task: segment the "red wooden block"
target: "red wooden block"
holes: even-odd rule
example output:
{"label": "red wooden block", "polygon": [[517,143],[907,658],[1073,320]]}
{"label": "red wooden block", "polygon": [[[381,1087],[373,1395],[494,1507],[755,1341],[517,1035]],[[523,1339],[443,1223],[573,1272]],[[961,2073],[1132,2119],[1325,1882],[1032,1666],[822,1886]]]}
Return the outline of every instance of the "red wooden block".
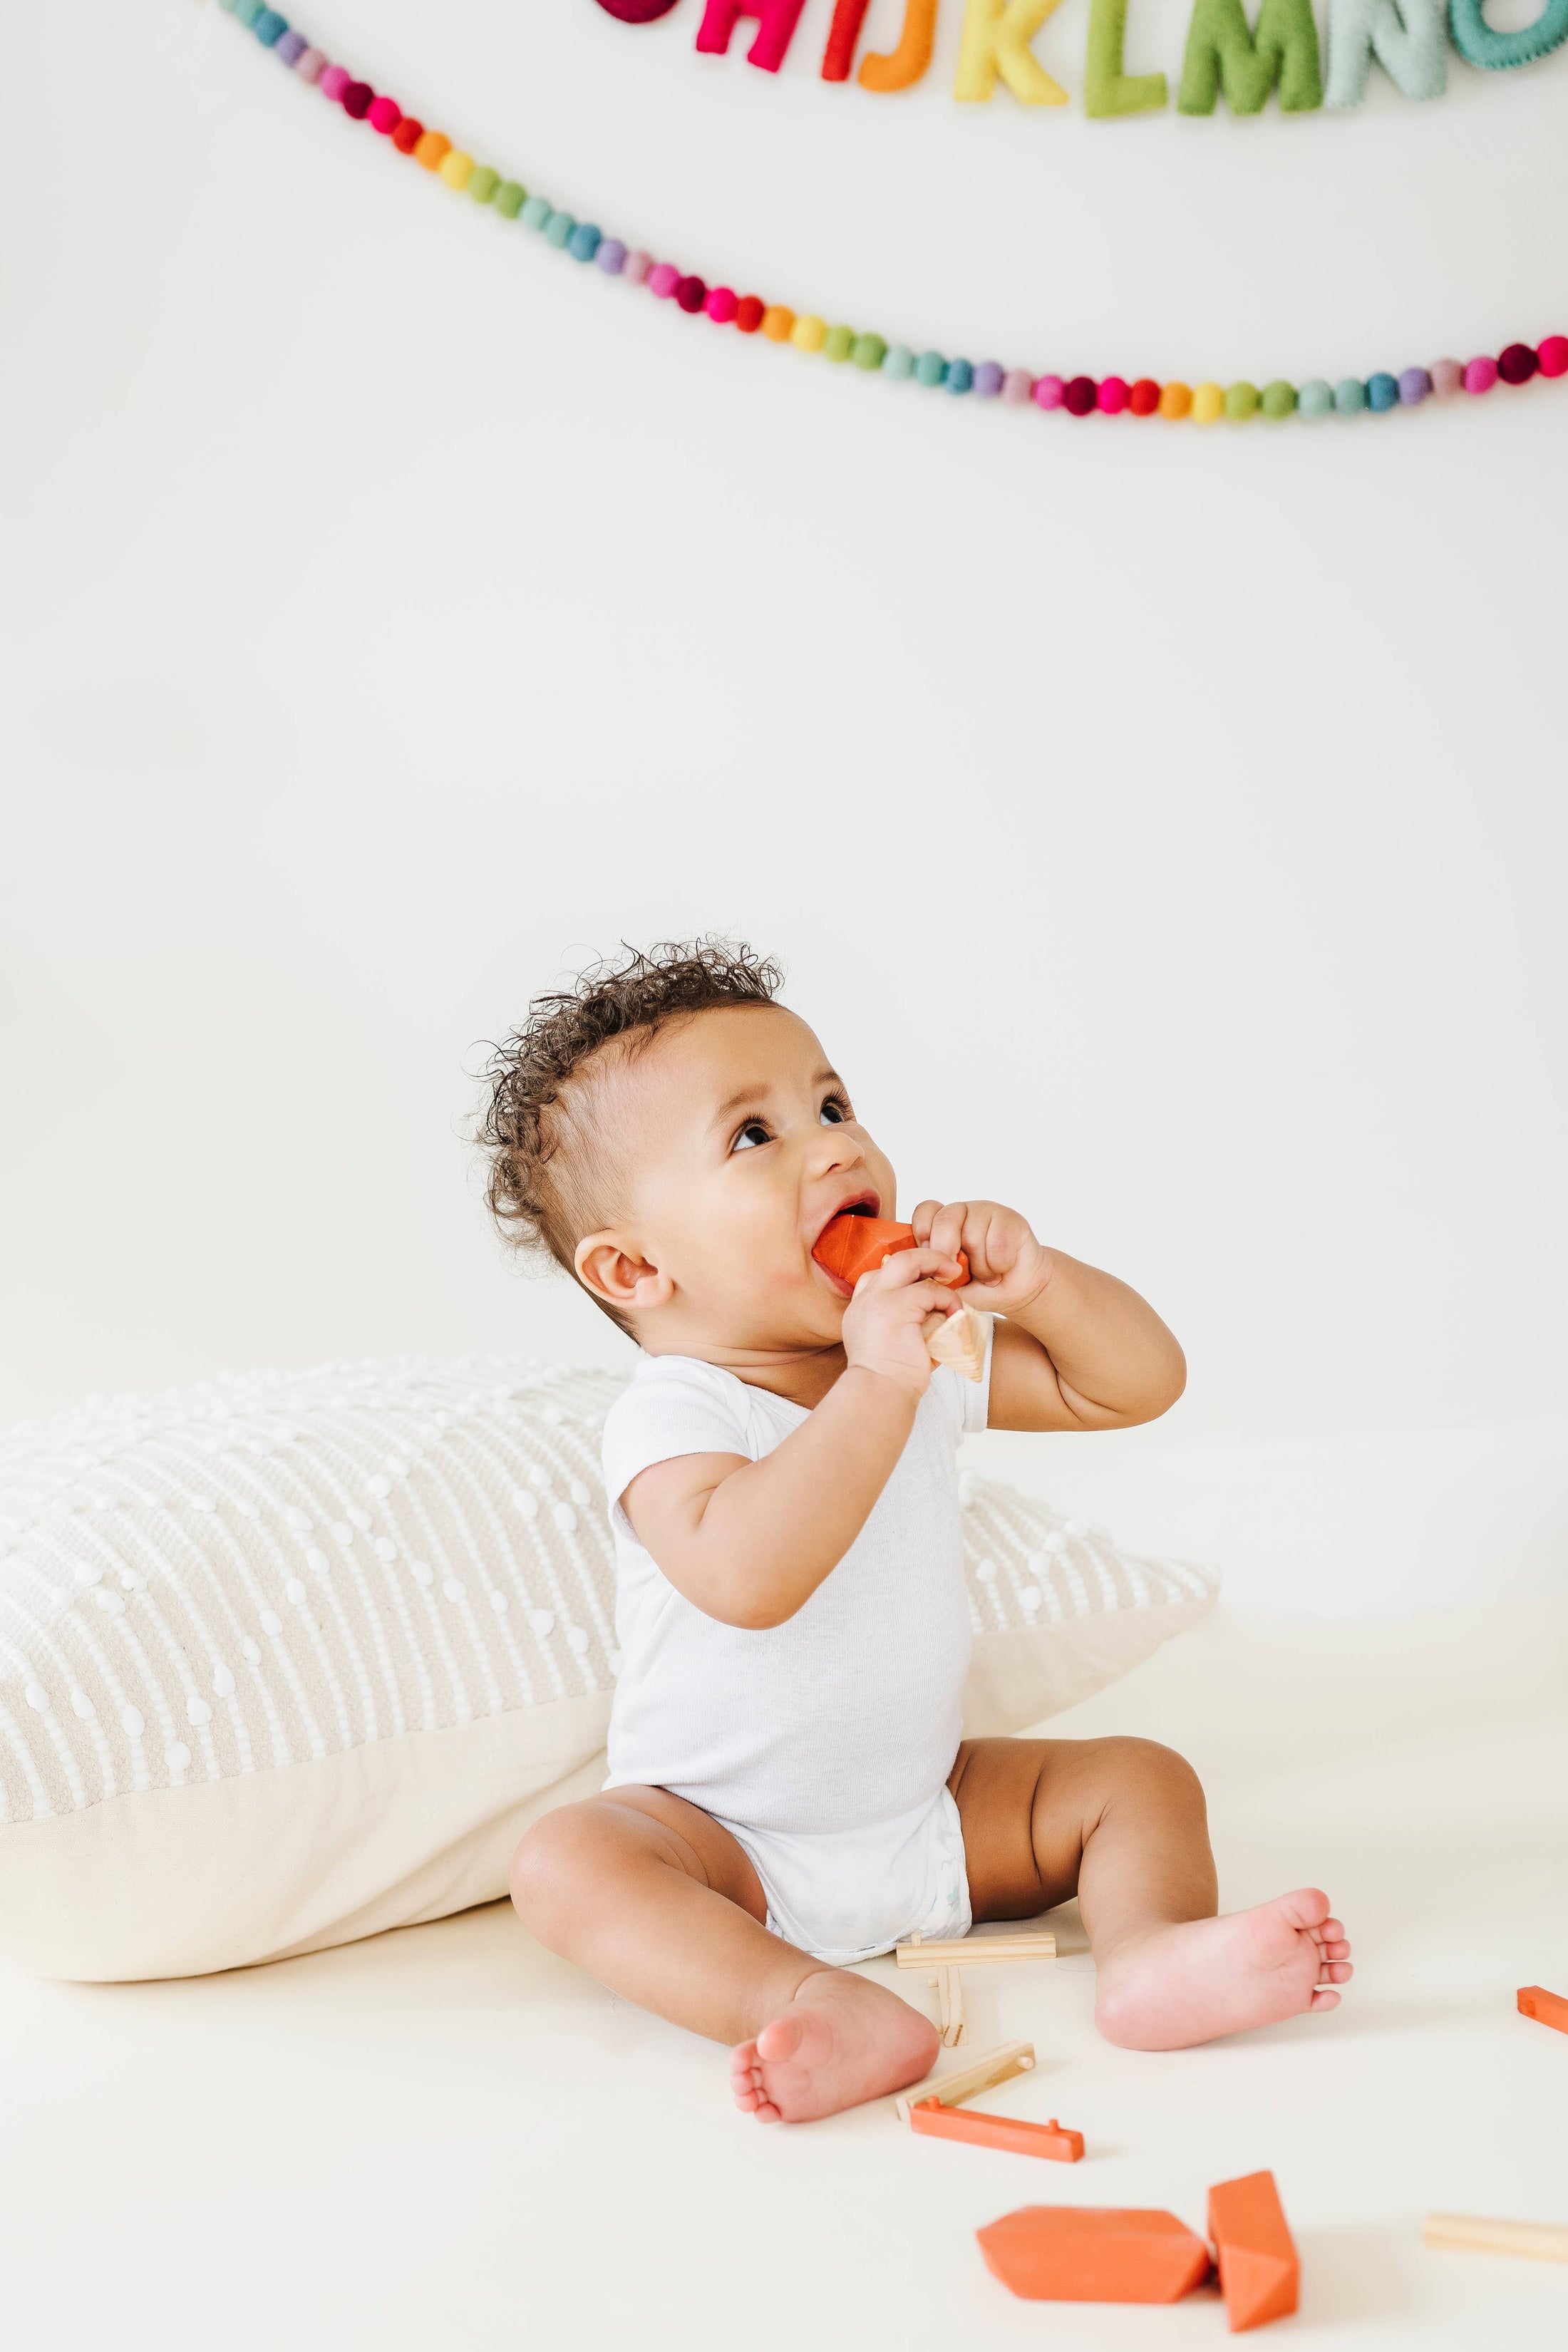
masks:
{"label": "red wooden block", "polygon": [[1521,1988],[1517,1993],[1517,2005],[1521,2013],[1558,2031],[1568,2033],[1568,2000],[1539,1986]]}
{"label": "red wooden block", "polygon": [[1233,2333],[1285,2317],[1297,2310],[1299,2293],[1299,2260],[1271,2172],[1264,2170],[1215,2186],[1209,2192],[1207,2227],[1215,2247],[1220,2284]]}
{"label": "red wooden block", "polygon": [[[887,1257],[915,1246],[913,1229],[908,1224],[847,1213],[829,1221],[816,1243],[812,1253],[818,1265],[853,1287],[862,1275],[880,1266]],[[966,1255],[958,1253],[967,1281],[968,1265]]]}
{"label": "red wooden block", "polygon": [[914,2103],[910,2112],[911,2127],[918,2133],[1067,2162],[1080,2161],[1085,2149],[1081,2134],[1061,2126],[1055,2119],[1045,2125],[954,2106],[946,2108],[935,2096]]}
{"label": "red wooden block", "polygon": [[1206,2278],[1211,2263],[1206,2245],[1169,2212],[1153,2210],[1032,2206],[1017,2210],[976,2232],[988,2268],[1017,2295],[1036,2299],[1166,2303],[1181,2299]]}

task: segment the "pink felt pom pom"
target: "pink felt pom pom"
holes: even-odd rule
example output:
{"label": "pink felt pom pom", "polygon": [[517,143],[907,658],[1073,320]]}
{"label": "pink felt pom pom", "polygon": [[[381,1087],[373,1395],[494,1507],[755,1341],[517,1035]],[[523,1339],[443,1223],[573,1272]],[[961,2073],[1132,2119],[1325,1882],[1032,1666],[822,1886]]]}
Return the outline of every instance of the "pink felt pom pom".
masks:
{"label": "pink felt pom pom", "polygon": [[732,322],[736,318],[739,309],[739,299],[730,288],[719,287],[709,290],[704,307],[711,321],[721,325]]}
{"label": "pink felt pom pom", "polygon": [[1545,339],[1538,348],[1537,354],[1540,373],[1543,377],[1557,378],[1568,373],[1568,336],[1553,335]]}
{"label": "pink felt pom pom", "polygon": [[365,118],[375,131],[383,135],[390,135],[402,119],[401,110],[395,101],[385,96],[377,96],[371,104]]}
{"label": "pink felt pom pom", "polygon": [[331,101],[340,103],[353,79],[348,70],[340,65],[331,63],[321,74],[318,84],[322,95]]}
{"label": "pink felt pom pom", "polygon": [[1119,415],[1127,408],[1130,397],[1130,388],[1124,379],[1111,376],[1101,381],[1098,389],[1098,406],[1101,412],[1110,415]]}
{"label": "pink felt pom pom", "polygon": [[671,299],[680,282],[681,272],[669,263],[658,263],[649,269],[647,281],[649,291],[659,299]]}
{"label": "pink felt pom pom", "polygon": [[1033,384],[1032,396],[1036,404],[1043,410],[1053,410],[1061,407],[1064,402],[1066,387],[1063,379],[1054,373],[1039,377]]}
{"label": "pink felt pom pom", "polygon": [[1014,369],[1006,372],[1004,376],[1000,394],[1002,401],[1010,404],[1024,404],[1029,402],[1033,389],[1033,379],[1026,370]]}
{"label": "pink felt pom pom", "polygon": [[625,282],[634,286],[641,285],[647,279],[654,266],[652,257],[646,250],[637,249],[626,255],[620,275]]}
{"label": "pink felt pom pom", "polygon": [[1432,363],[1429,371],[1434,394],[1440,397],[1452,396],[1463,389],[1465,372],[1461,364],[1452,359],[1439,359]]}
{"label": "pink felt pom pom", "polygon": [[1472,395],[1479,395],[1489,392],[1499,381],[1499,371],[1496,360],[1489,356],[1478,356],[1470,361],[1464,369],[1463,380],[1465,392]]}

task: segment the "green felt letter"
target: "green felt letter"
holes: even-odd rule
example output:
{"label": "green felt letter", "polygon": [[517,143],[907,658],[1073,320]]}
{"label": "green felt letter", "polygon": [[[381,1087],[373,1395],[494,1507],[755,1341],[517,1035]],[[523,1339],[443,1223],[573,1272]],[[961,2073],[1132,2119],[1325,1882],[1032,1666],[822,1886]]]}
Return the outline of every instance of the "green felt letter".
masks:
{"label": "green felt letter", "polygon": [[1085,79],[1085,111],[1090,118],[1111,118],[1164,107],[1167,100],[1167,80],[1162,72],[1131,78],[1123,72],[1125,20],[1129,0],[1091,0]]}
{"label": "green felt letter", "polygon": [[1322,101],[1320,51],[1311,0],[1262,0],[1254,34],[1249,31],[1241,0],[1194,0],[1177,105],[1180,111],[1190,115],[1213,113],[1221,86],[1232,110],[1240,116],[1260,112],[1271,89],[1278,81],[1282,111],[1318,110]]}

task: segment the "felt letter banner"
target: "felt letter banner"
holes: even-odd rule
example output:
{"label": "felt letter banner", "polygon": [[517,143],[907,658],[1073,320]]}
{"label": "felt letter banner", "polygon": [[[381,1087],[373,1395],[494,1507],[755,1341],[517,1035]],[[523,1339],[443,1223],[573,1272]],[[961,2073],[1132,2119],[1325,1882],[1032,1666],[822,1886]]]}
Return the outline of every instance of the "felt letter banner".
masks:
{"label": "felt letter banner", "polygon": [[1537,61],[1568,39],[1568,0],[1548,0],[1541,16],[1532,24],[1519,31],[1499,32],[1485,24],[1481,0],[1451,0],[1450,19],[1454,45],[1473,66],[1489,70],[1505,70]]}
{"label": "felt letter banner", "polygon": [[1248,28],[1241,0],[1194,0],[1177,104],[1180,111],[1192,116],[1214,111],[1221,86],[1231,110],[1239,116],[1258,113],[1278,81],[1282,111],[1316,110],[1322,102],[1320,53],[1311,0],[1262,0],[1254,34]]}
{"label": "felt letter banner", "polygon": [[1040,65],[1027,44],[1058,4],[1058,0],[967,0],[954,90],[955,99],[969,101],[990,100],[998,74],[1022,103],[1038,105],[1068,104],[1068,94]]}
{"label": "felt letter banner", "polygon": [[1328,25],[1329,69],[1326,105],[1332,109],[1354,108],[1363,102],[1370,64],[1374,56],[1405,97],[1416,101],[1440,98],[1446,90],[1447,47],[1443,0],[1331,0]]}
{"label": "felt letter banner", "polygon": [[1129,0],[1091,0],[1086,66],[1085,110],[1089,117],[1106,119],[1164,107],[1167,100],[1167,79],[1162,72],[1131,78],[1123,72],[1125,23]]}
{"label": "felt letter banner", "polygon": [[933,45],[938,0],[908,0],[899,46],[889,54],[869,53],[862,59],[858,79],[863,87],[874,92],[891,93],[912,86],[921,79],[930,65]]}
{"label": "felt letter banner", "polygon": [[749,62],[774,74],[782,66],[805,0],[709,0],[694,45],[700,53],[726,54],[736,23],[744,16],[759,19],[759,31],[748,53]]}

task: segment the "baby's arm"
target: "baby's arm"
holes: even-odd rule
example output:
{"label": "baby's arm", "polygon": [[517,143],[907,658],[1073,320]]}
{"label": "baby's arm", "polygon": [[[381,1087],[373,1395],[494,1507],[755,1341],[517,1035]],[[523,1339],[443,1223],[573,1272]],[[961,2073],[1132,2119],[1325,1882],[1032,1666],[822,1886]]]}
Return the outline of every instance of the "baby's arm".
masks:
{"label": "baby's arm", "polygon": [[1102,1430],[1155,1419],[1176,1401],[1184,1387],[1185,1363],[1177,1340],[1146,1301],[1117,1278],[1041,1244],[1019,1213],[980,1200],[952,1203],[921,1202],[911,1220],[919,1242],[951,1254],[962,1246],[968,1255],[973,1280],[960,1295],[966,1304],[1003,1315],[994,1339],[988,1420],[991,1427],[1030,1431]]}
{"label": "baby's arm", "polygon": [[631,1481],[621,1500],[634,1531],[668,1580],[694,1605],[720,1622],[753,1630],[777,1626],[791,1618],[832,1571],[860,1531],[904,1447],[932,1368],[921,1331],[932,1312],[956,1312],[954,1294],[942,1284],[961,1272],[951,1255],[919,1248],[900,1253],[860,1282],[843,1318],[847,1369],[803,1425],[759,1462],[727,1454],[685,1454],[650,1466]]}

